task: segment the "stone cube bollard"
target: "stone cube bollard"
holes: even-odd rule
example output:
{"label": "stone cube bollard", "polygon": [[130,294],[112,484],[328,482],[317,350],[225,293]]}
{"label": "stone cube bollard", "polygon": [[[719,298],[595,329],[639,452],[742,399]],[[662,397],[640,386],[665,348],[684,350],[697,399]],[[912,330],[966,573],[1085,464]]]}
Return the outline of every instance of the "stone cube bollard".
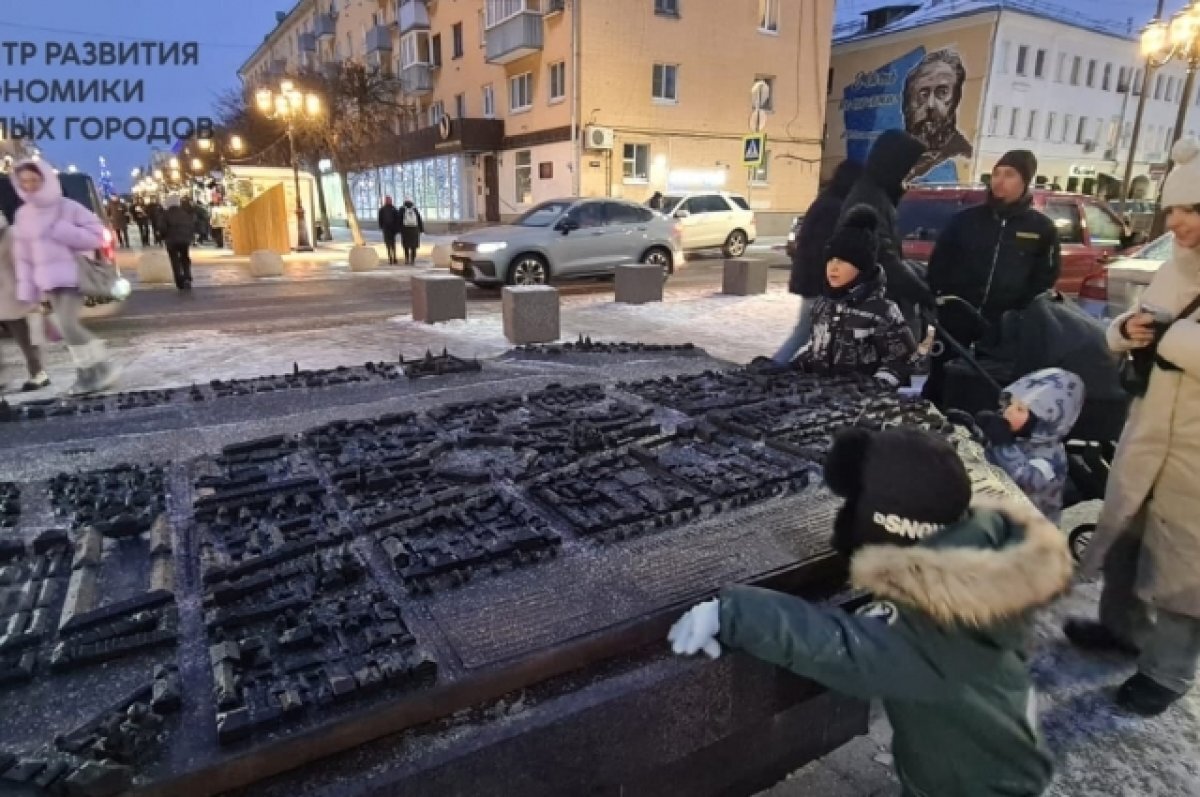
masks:
{"label": "stone cube bollard", "polygon": [[278,277],[283,275],[283,261],[281,255],[269,250],[258,250],[252,253],[249,263],[249,269],[251,276],[258,278],[267,277]]}
{"label": "stone cube bollard", "polygon": [[559,295],[556,288],[545,285],[504,287],[502,297],[502,308],[504,335],[514,345],[554,342],[560,338],[560,318]]}
{"label": "stone cube bollard", "polygon": [[450,245],[444,244],[438,244],[433,246],[431,254],[432,261],[435,267],[448,269],[451,264],[451,249]]}
{"label": "stone cube bollard", "polygon": [[412,299],[412,314],[415,321],[430,324],[456,319],[466,319],[465,281],[459,277],[447,274],[416,274],[411,277]]}
{"label": "stone cube bollard", "polygon": [[725,261],[723,275],[723,294],[744,296],[765,293],[768,281],[768,263],[763,260],[752,260],[735,259]]}
{"label": "stone cube bollard", "polygon": [[168,255],[162,251],[152,251],[141,254],[138,260],[137,272],[138,282],[142,284],[170,284],[174,282],[174,275]]}
{"label": "stone cube bollard", "polygon": [[638,304],[663,301],[664,273],[662,266],[646,264],[621,264],[615,268],[615,301],[619,303]]}
{"label": "stone cube bollard", "polygon": [[379,265],[380,259],[378,254],[374,247],[366,246],[356,246],[351,248],[349,255],[349,264],[352,272],[365,272],[375,270]]}

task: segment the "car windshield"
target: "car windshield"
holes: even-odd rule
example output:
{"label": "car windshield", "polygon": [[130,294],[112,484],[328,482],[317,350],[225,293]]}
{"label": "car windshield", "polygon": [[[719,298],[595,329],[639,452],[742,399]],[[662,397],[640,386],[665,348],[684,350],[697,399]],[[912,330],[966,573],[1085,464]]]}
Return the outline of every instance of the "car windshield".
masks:
{"label": "car windshield", "polygon": [[684,196],[680,195],[669,195],[662,198],[662,212],[666,215],[670,215],[674,213],[678,205],[684,200]]}
{"label": "car windshield", "polygon": [[519,226],[534,227],[550,227],[573,203],[561,201],[550,201],[534,207],[516,220],[515,224]]}
{"label": "car windshield", "polygon": [[900,202],[897,211],[897,226],[900,238],[910,240],[934,241],[953,215],[965,207],[958,197],[941,198],[924,196],[919,198],[905,199]]}

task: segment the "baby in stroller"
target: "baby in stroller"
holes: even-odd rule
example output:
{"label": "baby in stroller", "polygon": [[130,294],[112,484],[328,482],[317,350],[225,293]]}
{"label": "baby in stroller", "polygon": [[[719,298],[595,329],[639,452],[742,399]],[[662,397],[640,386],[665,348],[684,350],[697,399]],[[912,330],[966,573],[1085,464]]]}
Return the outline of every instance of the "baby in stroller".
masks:
{"label": "baby in stroller", "polygon": [[960,411],[951,410],[948,414],[953,420],[975,430],[980,440],[985,444],[988,460],[1004,470],[1048,519],[1055,524],[1060,522],[1064,501],[1064,492],[1069,473],[1069,462],[1064,442],[1078,419],[1085,400],[1084,381],[1075,374],[1059,368],[1047,368],[1023,376],[1004,389],[1000,398],[1000,411],[982,411],[973,418]]}

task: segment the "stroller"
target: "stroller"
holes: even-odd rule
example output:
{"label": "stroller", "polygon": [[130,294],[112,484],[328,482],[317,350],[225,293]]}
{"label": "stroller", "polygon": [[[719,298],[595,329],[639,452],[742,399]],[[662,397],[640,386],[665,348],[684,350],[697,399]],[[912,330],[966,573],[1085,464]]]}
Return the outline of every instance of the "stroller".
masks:
{"label": "stroller", "polygon": [[[939,298],[939,315],[945,307],[966,314],[978,329],[987,330],[986,344],[978,344],[973,351],[948,333],[936,318],[931,321],[938,338],[957,356],[946,363],[941,409],[959,409],[971,414],[995,408],[1003,387],[1026,373],[1053,366],[1072,371],[1083,379],[1087,393],[1082,411],[1065,444],[1069,463],[1069,477],[1063,507],[1104,498],[1109,471],[1129,408],[1129,398],[1117,379],[1117,364],[1108,353],[1103,326],[1055,293],[1039,296],[1027,309],[1008,314],[996,332],[971,304],[956,296]],[[1096,527],[1090,522],[1071,529],[1068,539],[1073,557],[1080,561]]]}

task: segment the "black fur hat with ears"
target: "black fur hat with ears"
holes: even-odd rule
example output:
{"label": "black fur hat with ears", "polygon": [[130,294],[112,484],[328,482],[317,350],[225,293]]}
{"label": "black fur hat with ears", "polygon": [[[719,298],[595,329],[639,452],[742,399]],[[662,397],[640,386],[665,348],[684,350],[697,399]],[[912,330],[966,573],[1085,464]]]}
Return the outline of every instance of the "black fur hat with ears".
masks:
{"label": "black fur hat with ears", "polygon": [[851,264],[859,271],[862,279],[871,279],[881,270],[878,261],[878,238],[879,216],[873,208],[865,204],[858,204],[851,208],[841,220],[826,246],[825,254],[826,260],[835,258]]}

